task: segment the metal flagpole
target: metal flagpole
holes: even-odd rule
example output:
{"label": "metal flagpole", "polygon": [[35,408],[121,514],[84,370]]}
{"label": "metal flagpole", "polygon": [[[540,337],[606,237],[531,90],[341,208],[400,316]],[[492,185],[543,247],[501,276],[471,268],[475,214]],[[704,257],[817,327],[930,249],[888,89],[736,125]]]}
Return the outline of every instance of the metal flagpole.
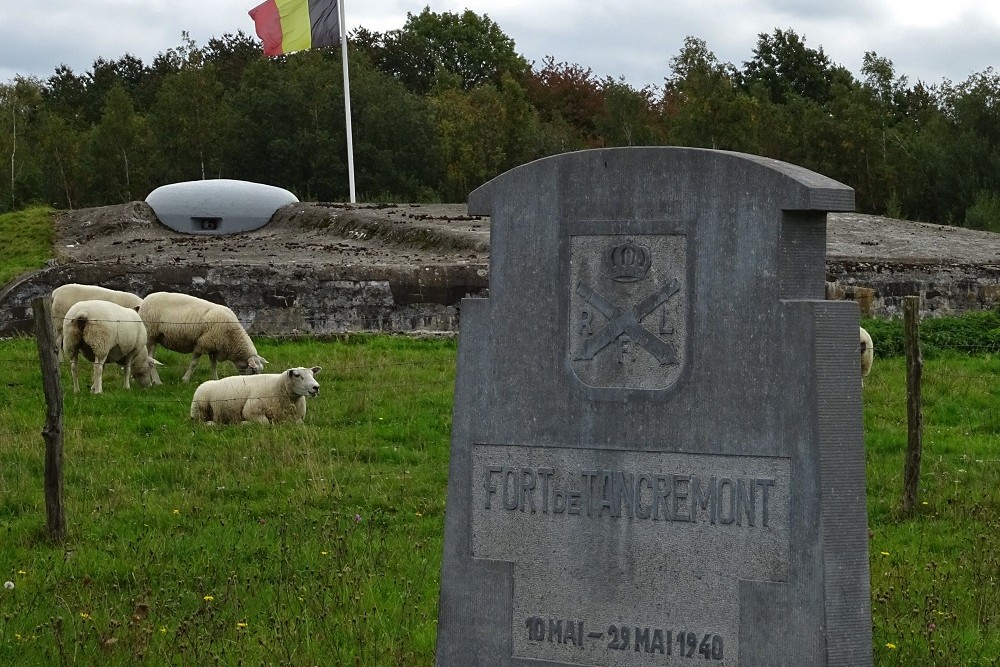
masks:
{"label": "metal flagpole", "polygon": [[345,115],[346,121],[346,135],[349,179],[350,203],[356,203],[352,128],[350,104],[350,94],[348,70],[347,41],[344,4],[344,0],[338,0],[340,40],[342,49]]}

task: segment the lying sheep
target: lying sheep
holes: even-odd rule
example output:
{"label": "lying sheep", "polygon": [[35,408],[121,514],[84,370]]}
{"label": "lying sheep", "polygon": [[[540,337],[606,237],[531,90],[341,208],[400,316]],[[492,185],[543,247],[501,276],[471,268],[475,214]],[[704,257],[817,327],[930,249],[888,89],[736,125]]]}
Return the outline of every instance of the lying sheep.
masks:
{"label": "lying sheep", "polygon": [[155,367],[155,361],[148,355],[146,331],[141,319],[135,310],[102,300],[85,300],[76,303],[70,307],[63,321],[63,354],[70,359],[74,393],[79,391],[77,359],[81,352],[93,364],[91,392],[97,394],[102,393],[103,366],[106,361],[116,362],[124,367],[124,389],[130,389],[130,376],[134,375],[141,386],[146,387],[160,383]]}
{"label": "lying sheep", "polygon": [[51,294],[51,312],[56,339],[57,350],[62,350],[62,335],[64,319],[71,306],[78,302],[86,300],[101,300],[111,302],[123,307],[132,309],[142,304],[142,299],[134,294],[93,285],[71,283],[55,288]]}
{"label": "lying sheep", "polygon": [[191,361],[182,378],[183,382],[189,382],[202,354],[207,354],[211,362],[212,379],[218,379],[217,364],[219,360],[233,362],[241,374],[255,374],[262,371],[266,360],[258,354],[254,344],[231,309],[187,294],[167,292],[155,292],[145,297],[138,311],[147,328],[149,356],[153,356],[157,345],[182,353],[193,353]]}
{"label": "lying sheep", "polygon": [[265,424],[289,420],[301,423],[306,413],[306,396],[318,396],[319,384],[314,377],[322,368],[318,366],[310,368],[295,367],[278,374],[264,374],[252,376],[234,376],[202,382],[195,391],[190,409],[191,418],[208,424],[254,422]]}
{"label": "lying sheep", "polygon": [[869,333],[862,327],[860,329],[860,344],[859,348],[861,359],[861,370],[862,378],[866,377],[870,372],[873,362],[874,350],[873,341]]}

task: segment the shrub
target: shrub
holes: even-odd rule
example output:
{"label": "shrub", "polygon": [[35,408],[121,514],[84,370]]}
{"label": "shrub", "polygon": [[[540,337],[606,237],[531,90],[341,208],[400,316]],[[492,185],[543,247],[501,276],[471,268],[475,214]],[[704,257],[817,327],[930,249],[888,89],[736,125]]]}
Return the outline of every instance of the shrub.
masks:
{"label": "shrub", "polygon": [[[1000,352],[1000,311],[976,311],[953,317],[928,318],[920,321],[921,352],[923,356],[932,356],[946,350],[952,350],[971,354],[993,352]],[[877,357],[902,356],[905,352],[905,343],[903,330],[903,319],[889,320],[865,320],[862,324],[872,336]]]}
{"label": "shrub", "polygon": [[966,211],[964,226],[973,229],[996,232],[1000,232],[1000,193],[992,191],[983,190],[978,193],[973,204]]}

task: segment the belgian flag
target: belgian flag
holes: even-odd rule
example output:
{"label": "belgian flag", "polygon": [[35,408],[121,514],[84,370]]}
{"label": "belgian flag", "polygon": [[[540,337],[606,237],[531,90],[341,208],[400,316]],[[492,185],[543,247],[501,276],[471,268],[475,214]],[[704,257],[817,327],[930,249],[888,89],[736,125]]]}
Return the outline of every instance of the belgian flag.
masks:
{"label": "belgian flag", "polygon": [[255,24],[256,33],[263,40],[264,55],[273,56],[311,48],[339,45],[341,38],[337,0],[266,0],[248,12]]}

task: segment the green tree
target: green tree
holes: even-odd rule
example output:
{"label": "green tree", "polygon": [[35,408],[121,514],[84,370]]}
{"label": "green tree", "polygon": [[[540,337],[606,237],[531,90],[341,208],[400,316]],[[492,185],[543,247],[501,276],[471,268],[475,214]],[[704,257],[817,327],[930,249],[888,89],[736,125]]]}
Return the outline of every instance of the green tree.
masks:
{"label": "green tree", "polygon": [[85,113],[87,105],[87,77],[75,75],[71,68],[65,65],[60,65],[52,76],[48,77],[43,95],[47,109],[58,114],[68,122],[80,129],[87,127],[90,122]]}
{"label": "green tree", "polygon": [[481,86],[468,92],[457,86],[439,86],[429,98],[434,121],[437,131],[444,172],[441,190],[445,201],[454,202],[463,201],[473,189],[503,171],[504,160],[503,105],[497,90],[491,86]]}
{"label": "green tree", "polygon": [[88,150],[91,177],[89,205],[129,202],[137,195],[143,196],[148,192],[147,165],[143,149],[147,142],[147,130],[144,118],[136,114],[132,101],[122,85],[116,84],[109,90],[105,103],[103,114],[91,133]]}
{"label": "green tree", "polygon": [[731,64],[719,62],[703,40],[688,36],[679,54],[670,60],[672,75],[666,79],[664,89],[663,112],[669,131],[669,139],[672,144],[679,145],[734,150],[747,150],[746,143],[751,134],[746,125],[753,119],[751,99],[739,91],[737,73]]}
{"label": "green tree", "polygon": [[938,137],[945,142],[937,161],[938,169],[935,175],[935,193],[945,220],[952,224],[960,224],[966,219],[967,211],[974,203],[982,191],[1000,192],[1000,93],[1000,75],[989,68],[983,72],[972,75],[965,81],[957,85],[947,82],[936,92],[946,121],[947,131]]}
{"label": "green tree", "polygon": [[437,72],[441,70],[457,75],[463,89],[468,90],[487,83],[499,86],[504,72],[518,77],[523,76],[529,68],[527,61],[516,53],[514,42],[486,15],[481,16],[469,10],[459,14],[448,12],[438,14],[425,7],[421,13],[416,15],[408,13],[406,22],[401,29],[380,33],[363,30],[356,31],[351,38],[361,51],[367,54],[378,69],[398,79],[408,90],[420,94],[427,94],[434,85]]}
{"label": "green tree", "polygon": [[251,63],[264,58],[260,43],[240,30],[235,34],[225,33],[219,38],[210,38],[202,51],[205,64],[214,66],[218,80],[228,92],[235,90],[238,86],[244,71]]}
{"label": "green tree", "polygon": [[38,133],[40,153],[43,160],[43,164],[47,165],[46,194],[45,201],[50,203],[63,202],[72,210],[81,199],[82,181],[81,168],[82,138],[80,133],[60,114],[45,109],[40,116]]}
{"label": "green tree", "polygon": [[833,65],[822,49],[814,50],[806,47],[805,42],[792,30],[775,29],[772,35],[764,33],[759,34],[756,48],[750,61],[745,62],[742,77],[743,86],[747,89],[758,84],[768,91],[771,100],[779,104],[788,102],[791,94],[822,104],[829,100],[832,93],[831,89],[836,79],[843,76],[847,71]]}
{"label": "green tree", "polygon": [[602,83],[604,105],[596,121],[596,129],[605,146],[621,146],[662,145],[666,138],[666,129],[662,126],[656,103],[653,98],[654,92],[649,89],[635,90],[623,81],[614,81],[609,78]]}
{"label": "green tree", "polygon": [[42,195],[41,174],[37,156],[36,134],[34,130],[42,104],[43,85],[35,78],[16,77],[12,84],[0,84],[0,160],[7,165],[5,178],[0,179],[0,210],[15,210],[26,204],[39,201]]}
{"label": "green tree", "polygon": [[165,78],[157,93],[157,101],[148,116],[155,139],[157,156],[159,161],[159,181],[168,182],[225,176],[229,173],[229,148],[236,139],[235,120],[228,103],[224,88],[217,78],[215,66],[207,64],[199,67],[186,67]]}
{"label": "green tree", "polygon": [[[416,201],[439,200],[440,158],[428,98],[410,93],[400,82],[376,69],[364,54],[352,50],[350,60],[353,141],[354,145],[357,196],[364,201]],[[342,189],[342,185],[331,183],[330,195]],[[345,120],[341,109],[339,121],[342,126]],[[346,146],[340,150],[346,155]]]}
{"label": "green tree", "polygon": [[339,49],[334,53],[320,48],[274,58],[263,59],[250,63],[244,73],[239,91],[233,96],[233,108],[237,116],[237,131],[240,138],[233,167],[237,178],[272,184],[289,189],[303,199],[342,201],[347,199],[346,133],[344,116],[342,75]]}

